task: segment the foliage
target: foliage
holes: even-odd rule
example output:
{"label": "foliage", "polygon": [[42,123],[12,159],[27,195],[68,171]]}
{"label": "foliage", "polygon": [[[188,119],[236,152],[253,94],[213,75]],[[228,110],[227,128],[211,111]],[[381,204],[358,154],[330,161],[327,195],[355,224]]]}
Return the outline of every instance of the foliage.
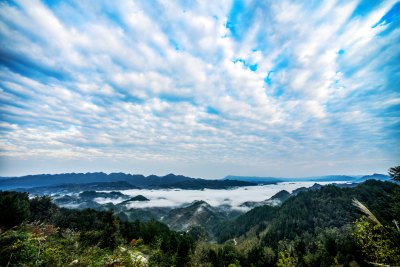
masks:
{"label": "foliage", "polygon": [[398,166],[390,168],[388,172],[391,178],[396,181],[400,181],[400,166]]}
{"label": "foliage", "polygon": [[8,229],[19,224],[28,219],[30,212],[30,207],[28,195],[27,193],[17,192],[11,192],[5,191],[0,193],[0,228]]}
{"label": "foliage", "polygon": [[244,262],[244,255],[237,250],[233,244],[229,243],[222,245],[212,245],[201,243],[196,250],[191,260],[190,265],[193,266],[241,266],[241,263]]}
{"label": "foliage", "polygon": [[50,222],[54,219],[52,218],[57,215],[58,211],[58,207],[53,203],[52,202],[52,198],[49,196],[35,196],[35,197],[29,200],[30,212],[31,216],[29,218],[30,221],[43,222]]}
{"label": "foliage", "polygon": [[247,232],[257,224],[263,225],[267,222],[269,222],[274,218],[275,214],[278,210],[278,208],[267,205],[263,206],[257,207],[242,215],[233,221],[219,225],[215,230],[215,234],[219,242],[223,242],[227,240],[236,236],[239,236]]}
{"label": "foliage", "polygon": [[[9,211],[7,216],[1,216],[1,225],[6,229],[13,228],[0,234],[0,266],[65,266],[69,264],[75,266],[146,266],[149,257],[149,262],[156,266],[180,266],[189,261],[194,245],[192,238],[187,233],[179,233],[172,231],[165,225],[157,221],[143,222],[122,222],[109,211],[98,211],[90,209],[80,210],[60,209],[51,202],[51,198],[46,196],[29,199],[27,194],[14,192],[0,192],[0,198],[1,212]],[[30,223],[25,225],[20,223],[25,221]],[[147,254],[141,253],[138,248]]]}
{"label": "foliage", "polygon": [[191,238],[195,241],[205,241],[209,239],[209,235],[206,230],[202,227],[198,226],[193,226],[189,228],[188,233]]}
{"label": "foliage", "polygon": [[385,228],[385,227],[372,221],[365,216],[363,216],[355,222],[353,235],[356,242],[362,250],[364,256],[367,262],[388,265],[393,265],[395,266],[400,265],[400,237],[398,229]]}
{"label": "foliage", "polygon": [[1,254],[0,259],[0,266],[65,266],[69,264],[75,266],[117,266],[112,264],[118,262],[124,266],[134,266],[130,257],[130,251],[118,249],[115,250],[103,249],[97,246],[93,246],[85,248],[81,247],[79,241],[79,235],[71,231],[54,229],[54,231],[47,231],[48,225],[40,225],[38,226],[29,225],[13,230],[7,231],[0,239]]}
{"label": "foliage", "polygon": [[293,247],[289,244],[285,243],[284,241],[280,241],[280,245],[281,247],[279,250],[278,255],[279,253],[278,261],[276,265],[276,266],[281,267],[295,267],[297,264],[297,260],[295,256],[294,255]]}

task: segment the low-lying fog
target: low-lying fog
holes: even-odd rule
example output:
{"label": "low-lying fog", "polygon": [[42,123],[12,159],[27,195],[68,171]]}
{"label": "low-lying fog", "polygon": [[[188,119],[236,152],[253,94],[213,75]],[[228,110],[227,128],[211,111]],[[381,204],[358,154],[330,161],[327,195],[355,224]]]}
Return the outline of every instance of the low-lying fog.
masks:
{"label": "low-lying fog", "polygon": [[[259,202],[271,198],[273,195],[282,190],[286,190],[290,193],[294,190],[301,187],[310,187],[316,182],[285,182],[271,185],[264,185],[245,187],[241,187],[225,190],[227,189],[215,189],[193,190],[169,189],[152,190],[144,189],[121,190],[120,192],[133,197],[139,195],[143,195],[151,201],[134,201],[127,205],[128,208],[170,207],[176,207],[191,203],[196,200],[204,200],[212,206],[228,205],[235,209],[246,209],[238,206],[245,202],[250,201]],[[112,202],[113,204],[117,204],[123,201],[123,199],[97,198],[94,200],[100,204]],[[334,182],[320,182],[318,184],[324,185]],[[336,182],[340,184],[344,182]]]}

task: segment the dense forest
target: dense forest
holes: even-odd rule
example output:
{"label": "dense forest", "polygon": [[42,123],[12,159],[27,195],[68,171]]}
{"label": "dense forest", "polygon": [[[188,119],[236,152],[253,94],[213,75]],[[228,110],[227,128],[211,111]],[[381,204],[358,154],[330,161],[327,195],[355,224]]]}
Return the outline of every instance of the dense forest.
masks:
{"label": "dense forest", "polygon": [[395,266],[400,264],[400,232],[398,224],[400,217],[400,186],[395,183],[370,180],[352,188],[339,188],[333,185],[323,186],[320,190],[305,191],[290,197],[279,207],[263,206],[255,208],[233,220],[225,222],[215,227],[214,232],[218,242],[212,243],[205,241],[202,230],[196,227],[186,232],[171,231],[166,225],[156,221],[124,221],[117,217],[110,211],[97,211],[92,209],[78,210],[60,208],[53,203],[49,196],[37,196],[30,198],[27,193],[7,191],[0,192],[0,266],[194,266],[365,266],[379,264]]}

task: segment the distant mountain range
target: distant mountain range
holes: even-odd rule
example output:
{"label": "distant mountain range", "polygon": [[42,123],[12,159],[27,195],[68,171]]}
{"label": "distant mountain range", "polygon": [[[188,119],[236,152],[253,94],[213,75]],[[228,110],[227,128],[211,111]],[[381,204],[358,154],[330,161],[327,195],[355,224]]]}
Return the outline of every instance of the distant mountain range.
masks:
{"label": "distant mountain range", "polygon": [[127,174],[123,173],[114,173],[108,174],[101,172],[97,173],[84,173],[48,174],[32,175],[17,177],[0,178],[0,190],[30,189],[27,191],[37,190],[56,189],[61,190],[65,189],[70,190],[74,188],[88,190],[106,190],[147,188],[145,189],[168,188],[193,189],[202,189],[207,188],[218,189],[222,189],[241,186],[254,186],[258,184],[245,181],[235,181],[227,179],[219,180],[196,179],[180,175],[169,174],[164,176],[160,176],[152,175],[148,176]]}
{"label": "distant mountain range", "polygon": [[355,176],[343,175],[336,175],[318,176],[298,178],[288,178],[268,177],[246,176],[236,176],[230,175],[223,178],[227,180],[232,180],[243,181],[261,184],[267,184],[283,182],[304,182],[308,181],[313,182],[345,182],[360,183],[370,179],[380,180],[383,181],[387,181],[391,179],[388,175],[380,174],[376,174],[369,175],[359,175]]}
{"label": "distant mountain range", "polygon": [[335,175],[299,178],[256,177],[252,176],[228,176],[223,179],[209,180],[207,179],[193,178],[181,175],[170,174],[163,176],[159,176],[153,175],[147,176],[136,174],[114,173],[108,174],[101,172],[95,173],[76,173],[31,175],[19,177],[0,177],[0,190],[10,190],[45,191],[45,189],[56,189],[60,190],[65,189],[70,191],[75,188],[77,190],[118,190],[144,188],[148,189],[167,188],[192,189],[199,190],[207,188],[214,189],[225,189],[234,187],[249,186],[254,186],[258,184],[274,184],[282,182],[302,182],[306,181],[319,182],[328,182],[343,181],[355,183],[360,183],[369,179],[381,180],[383,181],[390,180],[389,176],[381,174],[377,174],[362,176]]}
{"label": "distant mountain range", "polygon": [[224,180],[232,180],[245,181],[249,182],[265,184],[265,183],[269,184],[283,182],[288,178],[265,177],[249,176],[239,176],[229,175],[224,178]]}

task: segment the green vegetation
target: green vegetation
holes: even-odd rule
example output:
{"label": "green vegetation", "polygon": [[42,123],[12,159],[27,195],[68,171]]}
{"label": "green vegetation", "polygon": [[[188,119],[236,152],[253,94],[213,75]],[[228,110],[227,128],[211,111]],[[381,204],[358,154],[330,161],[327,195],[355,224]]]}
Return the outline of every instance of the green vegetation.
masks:
{"label": "green vegetation", "polygon": [[8,229],[25,221],[30,215],[30,206],[28,197],[27,193],[3,192],[0,195],[0,215],[1,221],[0,226],[4,229]]}
{"label": "green vegetation", "polygon": [[400,181],[400,166],[395,166],[397,167],[393,167],[389,169],[389,174],[392,179],[396,181]]}
{"label": "green vegetation", "polygon": [[123,222],[113,215],[112,212],[98,211],[92,209],[80,210],[60,209],[52,203],[50,198],[46,196],[29,199],[27,193],[11,192],[0,192],[1,215],[0,220],[1,229],[0,242],[0,266],[64,266],[70,264],[74,266],[143,266],[148,264],[152,266],[180,266],[189,261],[190,254],[194,247],[194,242],[188,234],[170,231],[166,225],[155,221],[143,222]]}
{"label": "green vegetation", "polygon": [[[399,252],[400,234],[393,220],[400,218],[400,186],[390,182],[383,182],[370,180],[353,188],[339,188],[331,185],[325,186],[320,189],[301,192],[296,196],[291,197],[279,207],[262,206],[254,209],[223,226],[220,226],[216,232],[220,242],[235,238],[238,242],[236,249],[240,256],[242,266],[292,266],[330,266],[334,265],[345,266],[355,264],[364,265],[372,263],[399,265],[400,261],[394,255]],[[366,227],[360,221],[364,213],[352,204],[354,198],[358,199],[368,207],[385,226],[383,230],[374,229],[369,221]],[[376,252],[381,254],[380,258],[370,256],[378,245],[381,249]]]}
{"label": "green vegetation", "polygon": [[392,265],[397,265],[400,261],[400,247],[398,242],[400,239],[400,229],[396,220],[393,220],[394,225],[383,225],[371,211],[367,207],[357,200],[353,200],[353,204],[361,210],[365,215],[358,219],[355,224],[353,235],[357,243],[361,248],[366,261],[375,265],[383,264]]}
{"label": "green vegetation", "polygon": [[0,192],[0,266],[196,266],[360,266],[381,264],[395,266],[400,264],[400,232],[397,221],[400,217],[400,186],[395,183],[370,180],[353,188],[340,188],[333,186],[325,186],[318,190],[305,191],[290,197],[279,207],[263,206],[255,208],[231,221],[226,221],[215,227],[214,233],[220,243],[213,244],[206,242],[206,234],[201,227],[192,227],[188,233],[171,231],[165,224],[155,221],[123,221],[109,211],[97,211],[92,209],[74,210],[56,207],[48,196],[29,198],[26,193],[12,192]]}

